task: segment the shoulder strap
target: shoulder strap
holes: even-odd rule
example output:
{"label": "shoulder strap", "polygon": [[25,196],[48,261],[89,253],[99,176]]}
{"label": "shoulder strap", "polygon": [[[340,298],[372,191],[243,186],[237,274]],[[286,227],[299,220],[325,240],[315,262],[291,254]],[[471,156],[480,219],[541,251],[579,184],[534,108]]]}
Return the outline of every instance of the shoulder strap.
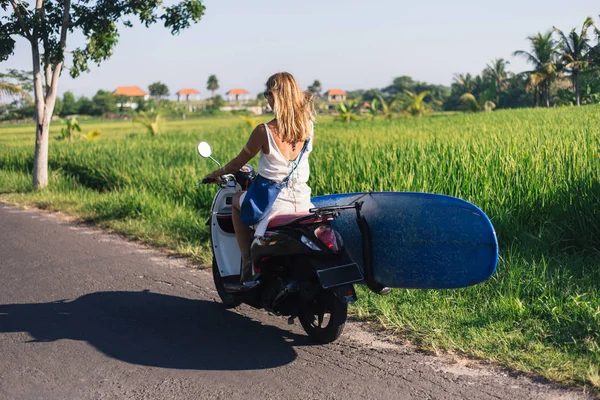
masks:
{"label": "shoulder strap", "polygon": [[306,140],[304,145],[298,157],[298,160],[293,167],[289,175],[284,179],[282,183],[286,184],[289,180],[292,175],[300,163],[303,155],[307,148],[310,141],[310,138]]}

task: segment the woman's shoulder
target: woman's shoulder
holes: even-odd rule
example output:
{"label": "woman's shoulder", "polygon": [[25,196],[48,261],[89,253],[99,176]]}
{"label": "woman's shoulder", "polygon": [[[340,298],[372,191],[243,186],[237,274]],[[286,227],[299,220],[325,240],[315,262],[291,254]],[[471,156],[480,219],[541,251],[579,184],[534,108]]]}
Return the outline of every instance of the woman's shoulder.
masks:
{"label": "woman's shoulder", "polygon": [[267,142],[267,132],[265,126],[265,124],[258,124],[253,130],[250,136],[250,141],[261,146],[262,148]]}

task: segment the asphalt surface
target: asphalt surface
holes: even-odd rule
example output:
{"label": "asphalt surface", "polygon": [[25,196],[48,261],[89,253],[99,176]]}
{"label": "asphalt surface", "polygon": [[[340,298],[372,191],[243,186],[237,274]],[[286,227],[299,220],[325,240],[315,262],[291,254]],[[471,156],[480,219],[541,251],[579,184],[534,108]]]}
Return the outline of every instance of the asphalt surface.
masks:
{"label": "asphalt surface", "polygon": [[289,327],[286,320],[246,306],[233,310],[225,310],[217,300],[210,273],[189,267],[188,262],[96,229],[62,220],[53,215],[23,210],[0,203],[0,399],[319,399],[584,399],[590,397],[579,391],[561,388],[522,377],[513,377],[499,369],[418,353],[409,347],[395,344],[370,331],[357,322],[350,322],[338,342],[324,346],[311,344],[298,324]]}

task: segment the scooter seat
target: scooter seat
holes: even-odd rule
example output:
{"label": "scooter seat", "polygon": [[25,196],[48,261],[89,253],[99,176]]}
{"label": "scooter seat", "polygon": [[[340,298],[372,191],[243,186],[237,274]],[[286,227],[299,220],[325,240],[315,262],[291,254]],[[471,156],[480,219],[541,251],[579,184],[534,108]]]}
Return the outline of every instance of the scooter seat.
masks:
{"label": "scooter seat", "polygon": [[[298,212],[300,213],[285,214],[281,214],[277,215],[270,220],[268,224],[268,228],[272,228],[286,224],[291,222],[295,220],[306,216],[311,214],[308,212]],[[320,218],[312,218],[299,222],[302,224],[311,224],[321,222],[324,220]],[[332,218],[327,218],[328,221]]]}

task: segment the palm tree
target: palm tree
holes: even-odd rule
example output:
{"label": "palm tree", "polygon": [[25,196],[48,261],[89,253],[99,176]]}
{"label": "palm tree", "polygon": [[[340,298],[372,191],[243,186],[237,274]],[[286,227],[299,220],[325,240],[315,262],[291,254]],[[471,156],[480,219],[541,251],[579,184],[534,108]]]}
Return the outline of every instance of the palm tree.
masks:
{"label": "palm tree", "polygon": [[462,93],[471,93],[475,90],[476,83],[474,79],[470,73],[464,74],[455,74],[453,81],[453,85],[459,88]]}
{"label": "palm tree", "polygon": [[533,70],[526,72],[529,76],[528,90],[535,89],[535,106],[537,107],[539,103],[539,97],[540,93],[544,99],[548,108],[550,105],[550,86],[552,82],[557,76],[557,60],[555,48],[556,44],[552,37],[552,32],[547,32],[543,34],[539,33],[535,36],[531,36],[527,38],[531,43],[531,52],[520,50],[514,52],[512,56],[522,56],[533,65]]}
{"label": "palm tree", "polygon": [[594,22],[590,16],[584,22],[579,34],[573,28],[567,36],[566,34],[554,26],[554,31],[559,35],[560,39],[558,46],[558,52],[560,55],[562,63],[565,69],[569,70],[575,87],[576,103],[579,107],[580,103],[580,76],[581,72],[589,67],[590,61],[588,56],[591,48],[589,41],[590,41],[588,34],[589,28],[593,26]]}
{"label": "palm tree", "polygon": [[594,24],[593,28],[596,38],[596,45],[591,48],[590,51],[590,60],[593,65],[593,68],[597,70],[600,69],[600,28]]}
{"label": "palm tree", "polygon": [[483,73],[484,77],[490,80],[495,83],[496,95],[496,102],[500,101],[499,100],[499,94],[504,90],[509,74],[505,67],[510,63],[502,58],[499,58],[492,61],[492,63],[487,65]]}
{"label": "palm tree", "polygon": [[406,90],[405,89],[405,93],[410,96],[410,102],[407,103],[405,109],[406,112],[413,116],[422,116],[428,109],[428,103],[424,102],[424,98],[431,95],[431,91],[427,90],[416,94],[410,91]]}
{"label": "palm tree", "polygon": [[211,97],[215,98],[214,97],[214,92],[220,88],[219,85],[217,77],[213,74],[214,75],[210,75],[207,82],[207,90],[211,91]]}
{"label": "palm tree", "polygon": [[485,100],[485,96],[481,95],[478,100],[473,94],[469,93],[465,93],[459,98],[472,112],[484,111],[488,112],[492,111],[496,108],[496,104],[489,100]]}
{"label": "palm tree", "polygon": [[25,98],[29,98],[29,96],[25,90],[19,85],[16,85],[4,82],[0,82],[0,98],[4,96],[20,96]]}

